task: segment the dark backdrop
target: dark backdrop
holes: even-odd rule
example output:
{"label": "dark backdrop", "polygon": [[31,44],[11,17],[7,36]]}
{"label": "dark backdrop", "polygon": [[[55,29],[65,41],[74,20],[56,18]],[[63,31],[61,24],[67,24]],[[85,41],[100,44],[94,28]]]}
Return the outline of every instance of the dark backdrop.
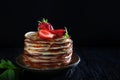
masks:
{"label": "dark backdrop", "polygon": [[119,29],[120,23],[120,14],[119,10],[120,6],[119,7],[119,2],[115,1],[103,0],[98,1],[98,0],[93,1],[89,0],[90,1],[78,0],[31,0],[3,0],[5,1],[0,1],[0,43],[1,47],[23,47],[24,35],[27,31],[37,30],[37,21],[42,19],[43,18],[47,18],[52,25],[56,28],[60,27],[63,28],[64,28],[65,25],[68,29],[69,33],[74,41],[74,45],[76,46],[80,46],[104,45],[119,45],[120,43],[120,33]]}

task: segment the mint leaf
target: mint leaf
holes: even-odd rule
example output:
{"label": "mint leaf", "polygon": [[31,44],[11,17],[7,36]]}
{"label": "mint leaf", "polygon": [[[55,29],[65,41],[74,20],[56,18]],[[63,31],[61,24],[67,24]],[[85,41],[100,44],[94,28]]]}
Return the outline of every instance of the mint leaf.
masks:
{"label": "mint leaf", "polygon": [[9,67],[8,68],[12,69],[16,69],[15,65],[9,60],[8,59],[7,63]]}
{"label": "mint leaf", "polygon": [[0,80],[7,80],[8,79],[6,75],[7,75],[8,71],[6,69],[0,76]]}
{"label": "mint leaf", "polygon": [[69,37],[68,33],[65,33],[65,38],[69,38]]}
{"label": "mint leaf", "polygon": [[19,77],[15,74],[16,72],[14,71],[21,70],[15,66],[10,60],[7,60],[1,59],[0,64],[0,69],[4,69],[4,73],[3,71],[0,75],[0,80],[17,80],[18,78],[16,77]]}
{"label": "mint leaf", "polygon": [[66,33],[68,33],[66,26],[65,29]]}
{"label": "mint leaf", "polygon": [[64,36],[65,38],[69,38],[69,36],[66,26],[65,29],[66,32]]}
{"label": "mint leaf", "polygon": [[4,59],[1,59],[0,68],[4,69],[2,68],[7,69],[16,69],[16,68],[13,63],[9,60],[5,61]]}
{"label": "mint leaf", "polygon": [[0,76],[0,80],[15,80],[16,79],[14,70],[10,69],[8,69],[4,71]]}
{"label": "mint leaf", "polygon": [[8,75],[8,80],[15,80],[16,78],[15,77],[15,73],[13,69],[8,69],[8,73],[7,77]]}
{"label": "mint leaf", "polygon": [[4,59],[1,59],[0,68],[4,69],[2,68],[8,68],[7,63]]}

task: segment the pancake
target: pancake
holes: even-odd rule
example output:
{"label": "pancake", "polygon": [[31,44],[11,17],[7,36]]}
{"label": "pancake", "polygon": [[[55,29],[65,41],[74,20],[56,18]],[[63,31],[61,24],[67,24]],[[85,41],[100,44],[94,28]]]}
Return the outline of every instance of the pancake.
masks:
{"label": "pancake", "polygon": [[[54,68],[58,68],[62,66],[67,65],[71,62],[71,58],[73,53],[73,43],[72,39],[68,36],[68,33],[65,27],[65,29],[60,29],[54,30],[52,26],[53,25],[51,25],[47,22],[44,19],[43,22],[41,22],[38,26],[38,31],[32,31],[28,32],[23,36],[25,37],[24,42],[24,50],[22,54],[22,59],[24,63],[28,66],[32,68],[40,68],[45,69]],[[64,36],[66,35],[67,37]]]}

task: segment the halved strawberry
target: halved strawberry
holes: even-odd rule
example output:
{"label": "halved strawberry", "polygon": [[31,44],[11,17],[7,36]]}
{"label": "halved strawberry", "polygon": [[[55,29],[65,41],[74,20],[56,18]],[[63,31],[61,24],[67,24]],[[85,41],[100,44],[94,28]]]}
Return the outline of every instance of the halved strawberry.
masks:
{"label": "halved strawberry", "polygon": [[45,39],[50,39],[54,37],[55,35],[50,32],[49,30],[43,29],[38,32],[40,38]]}
{"label": "halved strawberry", "polygon": [[54,30],[49,31],[57,36],[55,37],[61,37],[65,34],[65,30],[63,29],[57,29],[55,30]]}

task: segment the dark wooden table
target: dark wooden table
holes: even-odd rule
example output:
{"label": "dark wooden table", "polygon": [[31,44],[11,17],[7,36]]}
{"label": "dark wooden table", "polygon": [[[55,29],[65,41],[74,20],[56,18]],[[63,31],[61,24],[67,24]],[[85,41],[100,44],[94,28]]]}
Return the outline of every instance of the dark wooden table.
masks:
{"label": "dark wooden table", "polygon": [[[120,80],[120,47],[78,47],[80,48],[75,48],[74,51],[76,53],[80,56],[81,60],[77,67],[76,67],[68,72],[68,73],[63,74],[51,77],[43,76],[39,76],[35,75],[31,76],[31,74],[27,73],[22,73],[25,75],[20,76],[20,79],[24,80],[26,76],[26,79],[33,80],[33,77],[35,80],[35,78],[39,80],[44,80],[43,77],[45,77],[45,79],[50,80]],[[1,48],[0,51],[0,59],[3,59],[1,58],[12,60],[16,65],[15,61],[16,57],[20,54],[21,54],[23,49],[21,48]]]}

